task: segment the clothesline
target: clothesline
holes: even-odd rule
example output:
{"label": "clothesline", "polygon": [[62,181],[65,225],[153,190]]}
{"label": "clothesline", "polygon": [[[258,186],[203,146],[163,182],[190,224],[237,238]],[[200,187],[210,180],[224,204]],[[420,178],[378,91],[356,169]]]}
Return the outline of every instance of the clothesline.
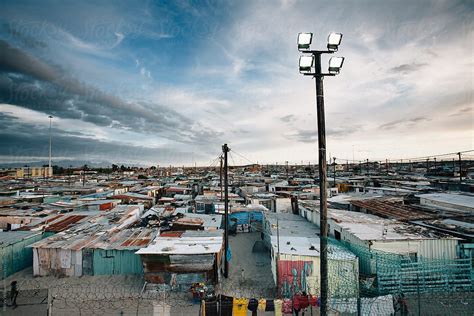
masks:
{"label": "clothesline", "polygon": [[253,316],[257,316],[257,311],[266,312],[274,312],[275,316],[281,316],[284,314],[299,315],[299,312],[304,312],[308,308],[315,307],[319,307],[320,302],[319,298],[313,295],[297,294],[291,299],[287,298],[283,299],[266,299],[262,298],[258,299],[254,298],[239,298],[221,295],[217,297],[208,298],[201,301],[201,316],[247,316],[247,310],[251,311]]}

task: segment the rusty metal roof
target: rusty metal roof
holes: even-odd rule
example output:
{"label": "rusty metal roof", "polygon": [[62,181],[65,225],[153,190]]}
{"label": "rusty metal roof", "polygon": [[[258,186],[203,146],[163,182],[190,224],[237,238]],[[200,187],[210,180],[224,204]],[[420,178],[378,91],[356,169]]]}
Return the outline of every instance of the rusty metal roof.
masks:
{"label": "rusty metal roof", "polygon": [[62,219],[58,221],[54,221],[52,224],[48,225],[45,227],[45,231],[52,232],[60,232],[65,230],[69,228],[73,225],[88,216],[84,215],[71,215],[69,216],[63,216],[63,218]]}
{"label": "rusty metal roof", "polygon": [[396,219],[402,221],[407,221],[421,219],[427,219],[439,217],[437,216],[439,215],[424,211],[419,208],[412,207],[408,205],[404,205],[399,202],[389,200],[375,199],[365,199],[363,200],[351,200],[350,203],[355,206],[366,209],[368,213],[377,215],[383,217]]}

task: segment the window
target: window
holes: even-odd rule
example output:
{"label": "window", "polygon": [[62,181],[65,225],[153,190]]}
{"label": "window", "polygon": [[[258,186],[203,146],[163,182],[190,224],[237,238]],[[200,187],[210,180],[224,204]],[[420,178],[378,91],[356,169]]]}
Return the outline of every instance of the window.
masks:
{"label": "window", "polygon": [[341,236],[340,232],[339,232],[335,230],[334,231],[334,235],[336,240],[341,240]]}
{"label": "window", "polygon": [[417,254],[416,252],[414,253],[410,253],[408,254],[409,258],[412,262],[416,262],[418,261],[417,258]]}

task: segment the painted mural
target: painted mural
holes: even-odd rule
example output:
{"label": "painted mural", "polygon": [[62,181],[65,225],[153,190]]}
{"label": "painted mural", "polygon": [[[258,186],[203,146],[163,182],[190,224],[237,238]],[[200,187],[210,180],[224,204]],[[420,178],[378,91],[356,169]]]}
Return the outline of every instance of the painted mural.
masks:
{"label": "painted mural", "polygon": [[312,292],[309,287],[309,279],[313,274],[313,261],[300,261],[278,260],[278,287],[280,294],[284,297],[291,297],[295,294],[303,291],[308,293]]}

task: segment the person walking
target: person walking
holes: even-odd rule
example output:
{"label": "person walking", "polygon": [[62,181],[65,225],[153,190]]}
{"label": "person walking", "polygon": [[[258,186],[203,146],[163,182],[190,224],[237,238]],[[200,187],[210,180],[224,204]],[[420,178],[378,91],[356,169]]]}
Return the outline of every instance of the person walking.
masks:
{"label": "person walking", "polygon": [[15,309],[17,306],[17,302],[16,302],[19,292],[17,288],[17,281],[12,281],[10,285],[11,285],[10,294],[10,299],[12,308]]}

